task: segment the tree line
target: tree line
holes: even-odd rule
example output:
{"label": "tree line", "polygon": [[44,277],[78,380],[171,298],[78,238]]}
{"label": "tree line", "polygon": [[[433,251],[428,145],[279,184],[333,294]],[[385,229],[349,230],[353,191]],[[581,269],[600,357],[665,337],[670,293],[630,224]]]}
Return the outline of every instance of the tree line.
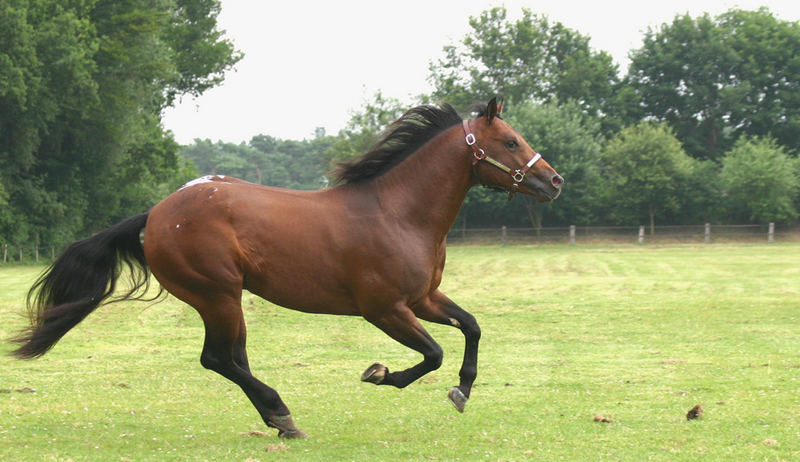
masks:
{"label": "tree line", "polygon": [[366,152],[388,125],[413,104],[449,102],[469,118],[472,103],[497,95],[505,96],[508,121],[567,179],[563,195],[555,204],[541,205],[519,195],[509,203],[504,195],[474,187],[464,204],[457,226],[550,226],[555,225],[732,223],[791,222],[797,219],[800,170],[800,24],[776,18],[768,9],[748,10],[732,9],[716,17],[679,15],[670,22],[645,32],[641,47],[630,52],[630,67],[623,74],[607,52],[592,48],[589,37],[525,8],[515,20],[504,7],[491,8],[470,19],[470,32],[459,41],[445,46],[440,57],[431,62],[428,79],[436,90],[409,103],[376,94],[353,114],[345,129],[332,136],[319,129],[312,139],[284,140],[261,134],[244,143],[202,140],[181,147],[161,124],[161,111],[183,95],[198,95],[217,84],[242,56],[217,28],[218,0],[176,0],[169,2],[91,0],[5,0],[0,9],[0,242],[66,242],[146,209],[193,176],[210,173],[233,175],[261,184],[303,189],[329,187],[326,173],[338,162]]}

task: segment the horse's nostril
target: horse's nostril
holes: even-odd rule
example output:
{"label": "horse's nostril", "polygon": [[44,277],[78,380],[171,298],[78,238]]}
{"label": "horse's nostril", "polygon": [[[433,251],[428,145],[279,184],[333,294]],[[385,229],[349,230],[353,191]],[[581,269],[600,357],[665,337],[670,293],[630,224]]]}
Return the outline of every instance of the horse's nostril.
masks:
{"label": "horse's nostril", "polygon": [[553,186],[558,188],[559,187],[563,184],[564,180],[560,175],[554,175],[551,180]]}

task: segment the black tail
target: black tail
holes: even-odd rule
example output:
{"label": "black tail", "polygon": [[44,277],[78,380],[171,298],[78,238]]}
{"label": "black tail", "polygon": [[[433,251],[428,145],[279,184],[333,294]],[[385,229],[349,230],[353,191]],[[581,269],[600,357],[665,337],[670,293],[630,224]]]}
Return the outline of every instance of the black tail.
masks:
{"label": "black tail", "polygon": [[31,359],[45,354],[56,342],[113,294],[117,280],[125,265],[130,271],[130,287],[127,292],[111,301],[130,299],[142,299],[149,288],[150,274],[140,239],[140,231],[145,226],[148,213],[131,217],[86,239],[71,244],[34,284],[28,294],[27,302],[32,325],[10,341],[22,345],[11,353],[21,359]]}

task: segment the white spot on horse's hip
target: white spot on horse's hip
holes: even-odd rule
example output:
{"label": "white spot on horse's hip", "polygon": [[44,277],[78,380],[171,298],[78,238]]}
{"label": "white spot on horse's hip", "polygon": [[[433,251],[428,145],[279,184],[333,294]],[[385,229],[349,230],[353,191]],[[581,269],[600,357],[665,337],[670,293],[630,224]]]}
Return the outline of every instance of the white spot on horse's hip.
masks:
{"label": "white spot on horse's hip", "polygon": [[212,175],[205,175],[207,176],[200,177],[190,181],[184,184],[179,190],[182,190],[186,188],[200,184],[211,182],[213,177]]}
{"label": "white spot on horse's hip", "polygon": [[[222,181],[226,177],[223,175],[206,175],[190,181],[185,184],[177,190],[179,191],[189,187],[212,182],[217,182],[221,183],[230,184],[230,182]],[[217,187],[213,190],[216,191]]]}

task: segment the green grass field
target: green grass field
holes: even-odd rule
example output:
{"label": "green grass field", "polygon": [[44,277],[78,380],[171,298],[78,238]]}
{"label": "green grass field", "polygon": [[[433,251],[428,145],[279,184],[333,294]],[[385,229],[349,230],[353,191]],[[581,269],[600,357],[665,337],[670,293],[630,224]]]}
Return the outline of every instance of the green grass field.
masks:
{"label": "green grass field", "polygon": [[[746,245],[718,244],[693,246],[451,247],[442,289],[477,318],[483,330],[477,382],[465,413],[459,415],[446,400],[447,389],[456,384],[463,348],[462,334],[445,326],[425,324],[446,351],[443,367],[401,391],[359,382],[359,375],[376,360],[395,370],[412,365],[420,358],[361,319],[302,314],[279,308],[249,295],[245,299],[251,367],[259,378],[279,390],[308,439],[283,441],[266,428],[240,389],[198,364],[203,332],[195,310],[171,298],[159,304],[123,303],[101,307],[40,360],[24,362],[2,355],[0,369],[0,460],[159,460],[263,461],[274,460],[632,460],[800,460],[800,244]],[[0,338],[5,339],[25,324],[21,315],[25,293],[41,267],[0,266]],[[688,421],[685,413],[698,403],[705,409],[702,418]],[[598,413],[613,422],[593,421]],[[0,354],[12,348],[4,342]]]}

